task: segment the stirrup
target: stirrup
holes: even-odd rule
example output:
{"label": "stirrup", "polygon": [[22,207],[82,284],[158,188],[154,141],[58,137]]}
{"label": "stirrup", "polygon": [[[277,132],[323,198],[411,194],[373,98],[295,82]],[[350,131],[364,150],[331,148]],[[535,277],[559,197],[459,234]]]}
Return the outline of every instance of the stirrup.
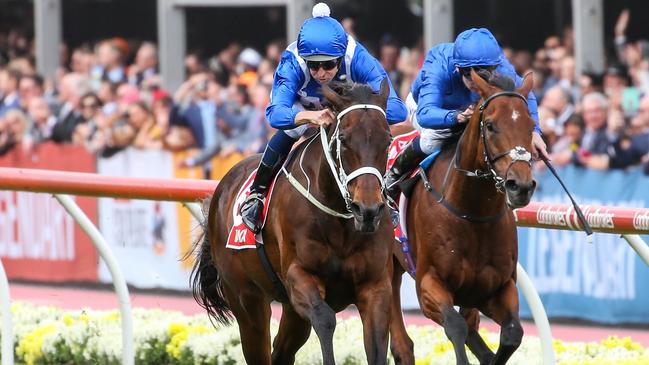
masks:
{"label": "stirrup", "polygon": [[[261,231],[262,225],[260,221],[261,216],[263,212],[265,201],[265,195],[261,193],[256,192],[252,192],[244,201],[241,205],[239,209],[239,213],[245,226],[252,232],[255,234],[259,233]],[[250,210],[256,208],[257,210],[254,215],[255,216],[251,216]]]}

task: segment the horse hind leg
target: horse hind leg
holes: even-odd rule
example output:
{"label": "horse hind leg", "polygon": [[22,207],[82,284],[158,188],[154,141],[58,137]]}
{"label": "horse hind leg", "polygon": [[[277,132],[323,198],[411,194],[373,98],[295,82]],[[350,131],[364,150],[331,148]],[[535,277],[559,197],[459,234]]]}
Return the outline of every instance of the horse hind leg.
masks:
{"label": "horse hind leg", "polygon": [[295,354],[304,344],[307,340],[310,334],[311,327],[310,323],[299,316],[291,306],[290,304],[284,304],[278,332],[273,342],[272,360],[272,364],[277,365],[292,365],[295,361]]}
{"label": "horse hind leg", "polygon": [[253,283],[243,288],[234,289],[227,286],[225,289],[228,299],[232,305],[231,307],[238,324],[243,354],[247,364],[271,365],[270,330],[270,326],[271,308],[269,299]]}
{"label": "horse hind leg", "polygon": [[505,285],[495,297],[491,298],[481,310],[489,317],[501,326],[500,341],[498,349],[491,363],[492,365],[506,364],[507,361],[521,344],[523,335],[523,329],[520,322],[518,311],[519,311],[518,292],[513,278]]}
{"label": "horse hind leg", "polygon": [[460,313],[466,320],[468,327],[468,332],[466,344],[480,362],[480,365],[485,365],[491,362],[495,355],[487,345],[479,333],[479,311],[474,308],[461,308]]}
{"label": "horse hind leg", "polygon": [[392,280],[392,295],[391,310],[390,333],[390,348],[396,365],[414,365],[415,361],[414,356],[414,346],[413,342],[406,332],[401,306],[400,295],[400,290],[403,272],[398,261],[395,258],[393,264],[394,270]]}

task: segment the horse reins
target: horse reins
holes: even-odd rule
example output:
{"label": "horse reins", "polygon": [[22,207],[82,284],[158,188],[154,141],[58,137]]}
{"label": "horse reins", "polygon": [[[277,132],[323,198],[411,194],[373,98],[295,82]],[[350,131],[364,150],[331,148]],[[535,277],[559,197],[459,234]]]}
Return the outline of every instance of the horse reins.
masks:
{"label": "horse reins", "polygon": [[[362,175],[369,174],[373,175],[378,178],[383,194],[385,191],[385,185],[383,176],[376,167],[365,166],[357,169],[348,174],[345,172],[342,161],[341,148],[340,127],[343,117],[350,112],[356,110],[366,110],[371,109],[379,111],[387,119],[386,113],[381,107],[371,104],[356,104],[344,109],[336,115],[336,125],[329,142],[325,128],[320,125],[320,138],[324,154],[337,186],[344,201],[347,212],[343,213],[338,212],[326,206],[319,201],[298,181],[285,169],[282,169],[289,181],[304,197],[321,210],[330,215],[341,218],[349,219],[353,217],[351,209],[352,199],[347,187],[352,180]],[[338,164],[334,160],[331,150],[335,142],[335,154]]]}

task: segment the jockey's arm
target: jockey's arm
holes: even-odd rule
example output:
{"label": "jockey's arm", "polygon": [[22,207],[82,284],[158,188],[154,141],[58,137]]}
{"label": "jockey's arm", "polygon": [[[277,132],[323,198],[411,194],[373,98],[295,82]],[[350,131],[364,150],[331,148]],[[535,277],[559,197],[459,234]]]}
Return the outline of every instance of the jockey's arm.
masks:
{"label": "jockey's arm", "polygon": [[299,87],[304,80],[303,73],[292,54],[285,52],[274,76],[270,103],[266,109],[266,117],[272,127],[278,129],[291,129],[296,127],[296,117],[300,110],[294,107]]}
{"label": "jockey's arm", "polygon": [[397,95],[392,83],[382,65],[361,46],[357,45],[356,51],[352,61],[351,70],[353,81],[370,85],[375,92],[379,92],[383,79],[388,78],[390,90],[389,96],[387,101],[386,116],[389,124],[394,124],[399,123],[407,119],[408,112],[404,103]]}
{"label": "jockey's arm", "polygon": [[445,74],[443,66],[427,61],[414,83],[418,86],[416,117],[418,123],[422,128],[437,129],[451,128],[457,124],[457,111],[443,108],[443,94],[447,84],[450,80],[449,76]]}

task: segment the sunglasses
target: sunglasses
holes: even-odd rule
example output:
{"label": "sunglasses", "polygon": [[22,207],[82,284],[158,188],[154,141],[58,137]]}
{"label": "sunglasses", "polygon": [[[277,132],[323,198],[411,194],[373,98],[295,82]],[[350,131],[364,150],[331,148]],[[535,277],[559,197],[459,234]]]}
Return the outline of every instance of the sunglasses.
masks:
{"label": "sunglasses", "polygon": [[84,104],[82,105],[82,109],[94,109],[98,107],[98,104],[92,103],[90,104]]}
{"label": "sunglasses", "polygon": [[462,76],[470,79],[471,77],[471,70],[473,69],[476,73],[483,69],[486,70],[490,70],[486,67],[481,67],[477,66],[479,67],[472,67],[460,68],[459,71]]}
{"label": "sunglasses", "polygon": [[311,70],[316,71],[322,68],[326,71],[329,71],[337,67],[339,63],[337,58],[332,60],[324,61],[307,61],[307,67]]}

